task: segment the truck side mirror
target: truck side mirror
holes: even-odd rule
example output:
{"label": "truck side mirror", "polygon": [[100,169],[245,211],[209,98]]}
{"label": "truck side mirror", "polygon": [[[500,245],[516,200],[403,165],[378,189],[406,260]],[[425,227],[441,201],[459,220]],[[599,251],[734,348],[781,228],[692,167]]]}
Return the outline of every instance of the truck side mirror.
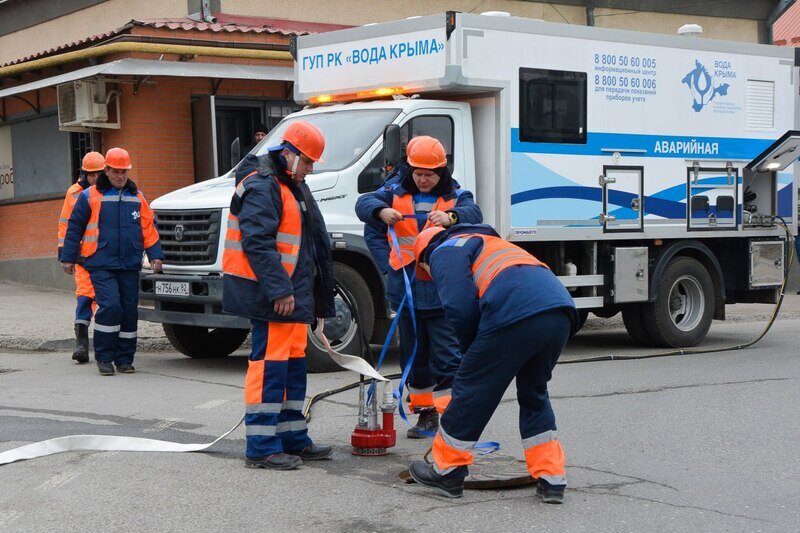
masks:
{"label": "truck side mirror", "polygon": [[235,137],[237,138],[231,143],[231,168],[235,167],[238,164],[242,157],[241,154],[240,141],[239,137]]}
{"label": "truck side mirror", "polygon": [[385,127],[383,135],[383,144],[384,162],[386,167],[395,168],[399,162],[401,157],[401,147],[400,126],[396,124],[390,124]]}

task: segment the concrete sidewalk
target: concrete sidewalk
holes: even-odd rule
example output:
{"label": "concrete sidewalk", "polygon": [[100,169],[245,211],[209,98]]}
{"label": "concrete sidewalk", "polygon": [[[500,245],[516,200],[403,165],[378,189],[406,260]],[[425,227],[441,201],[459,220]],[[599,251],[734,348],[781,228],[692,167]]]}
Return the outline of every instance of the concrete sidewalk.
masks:
{"label": "concrete sidewalk", "polygon": [[[72,351],[74,346],[73,327],[75,300],[74,294],[4,282],[0,282],[0,351]],[[138,333],[138,352],[174,351],[164,334],[160,324],[140,321]],[[774,306],[766,304],[738,304],[727,307],[727,322],[760,322],[769,320]],[[591,316],[584,327],[584,331],[624,328],[620,314],[609,319],[603,319]],[[800,296],[787,292],[778,319],[800,318]]]}
{"label": "concrete sidewalk", "polygon": [[[74,335],[73,324],[76,301],[73,293],[69,293],[4,282],[0,282],[0,349],[7,351],[72,351],[74,347]],[[174,350],[166,339],[160,324],[140,321],[138,328],[138,351],[155,351]],[[93,331],[90,327],[90,338]]]}

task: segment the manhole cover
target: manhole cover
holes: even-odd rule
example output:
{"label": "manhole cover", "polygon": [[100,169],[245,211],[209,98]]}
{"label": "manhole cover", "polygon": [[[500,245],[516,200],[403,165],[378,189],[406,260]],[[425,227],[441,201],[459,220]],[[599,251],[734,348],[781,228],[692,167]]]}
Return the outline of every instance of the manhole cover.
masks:
{"label": "manhole cover", "polygon": [[[469,467],[471,473],[465,480],[465,488],[476,490],[502,489],[533,484],[534,480],[527,471],[525,463],[505,454],[495,452],[488,455],[475,457],[475,463]],[[399,478],[407,483],[414,483],[408,471],[404,470],[399,473]]]}

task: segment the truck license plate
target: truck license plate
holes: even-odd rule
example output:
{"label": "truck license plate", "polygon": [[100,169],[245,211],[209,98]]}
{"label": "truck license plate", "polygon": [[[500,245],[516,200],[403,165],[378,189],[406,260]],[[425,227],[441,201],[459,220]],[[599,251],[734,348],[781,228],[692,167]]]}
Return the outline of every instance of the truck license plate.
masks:
{"label": "truck license plate", "polygon": [[190,294],[188,282],[179,282],[157,281],[155,283],[155,294],[162,295],[189,296]]}

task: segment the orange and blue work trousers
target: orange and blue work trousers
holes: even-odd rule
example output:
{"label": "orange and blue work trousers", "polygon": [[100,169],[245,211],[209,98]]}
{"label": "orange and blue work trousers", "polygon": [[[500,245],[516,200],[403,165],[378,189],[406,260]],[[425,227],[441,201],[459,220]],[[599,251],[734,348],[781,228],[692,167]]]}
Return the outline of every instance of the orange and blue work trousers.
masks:
{"label": "orange and blue work trousers", "polygon": [[94,312],[95,302],[95,292],[91,282],[89,272],[79,264],[75,264],[75,274],[76,290],[75,292],[77,301],[75,316],[75,323],[89,326]]}
{"label": "orange and blue work trousers", "polygon": [[308,435],[306,422],[303,412],[307,383],[305,350],[307,342],[307,324],[258,321],[252,319],[252,346],[245,384],[246,457],[252,459],[260,459],[276,453],[301,451],[312,443]]}
{"label": "orange and blue work trousers", "polygon": [[546,387],[553,369],[570,335],[573,320],[562,310],[551,310],[526,318],[494,331],[479,333],[464,356],[454,381],[451,401],[440,420],[440,427],[433,443],[433,456],[436,471],[444,475],[459,466],[466,466],[474,462],[470,451],[481,435],[511,382],[516,378],[517,397],[520,409],[519,424],[527,468],[532,477],[544,480],[555,486],[566,486],[564,453],[557,437],[555,418]]}

